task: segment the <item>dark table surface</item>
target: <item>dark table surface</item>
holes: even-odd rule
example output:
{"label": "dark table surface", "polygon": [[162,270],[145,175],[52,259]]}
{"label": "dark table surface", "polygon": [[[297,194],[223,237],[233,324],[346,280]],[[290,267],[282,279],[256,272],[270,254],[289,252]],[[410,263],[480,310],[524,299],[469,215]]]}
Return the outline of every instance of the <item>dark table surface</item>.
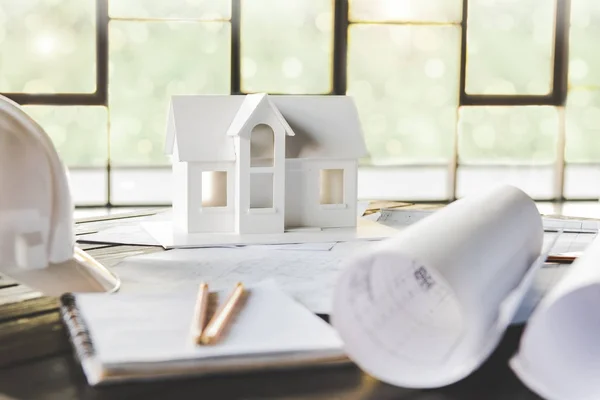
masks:
{"label": "dark table surface", "polygon": [[61,353],[23,362],[18,362],[0,369],[0,392],[10,399],[150,399],[192,398],[215,399],[343,399],[364,400],[368,399],[437,400],[476,400],[489,399],[536,400],[540,398],[522,385],[507,365],[508,360],[515,352],[521,332],[521,327],[512,327],[507,332],[501,344],[488,361],[469,377],[455,384],[443,388],[427,390],[412,390],[384,384],[365,374],[352,364],[347,366],[270,372],[258,372],[250,374],[207,377],[192,379],[117,385],[93,388],[88,386],[80,368],[70,351],[66,350]]}
{"label": "dark table surface", "polygon": [[[75,360],[59,317],[56,299],[46,297],[0,275],[0,398],[17,399],[169,399],[174,398],[217,399],[336,399],[469,400],[495,399],[532,400],[540,399],[520,382],[508,366],[508,360],[517,350],[522,327],[516,326],[510,327],[496,351],[476,372],[458,383],[442,388],[426,390],[414,390],[396,387],[382,383],[362,372],[353,364],[342,366],[201,377],[192,379],[117,385],[94,388],[88,386],[79,365]],[[122,259],[130,255],[163,250],[156,247],[81,244],[89,253],[110,268]],[[96,221],[78,225],[82,232],[113,225],[119,221],[100,223]]]}

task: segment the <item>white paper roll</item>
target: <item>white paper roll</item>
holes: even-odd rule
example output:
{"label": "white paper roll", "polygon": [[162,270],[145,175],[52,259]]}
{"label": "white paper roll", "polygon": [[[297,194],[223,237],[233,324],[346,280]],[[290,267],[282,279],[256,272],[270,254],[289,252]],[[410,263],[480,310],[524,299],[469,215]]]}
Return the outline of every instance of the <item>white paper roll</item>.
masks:
{"label": "white paper roll", "polygon": [[396,236],[372,247],[369,251],[350,260],[340,278],[334,294],[332,322],[344,341],[348,355],[365,371],[386,382],[400,386],[422,388],[443,386],[462,379],[479,366],[494,349],[516,310],[515,290],[523,291],[519,284],[527,275],[535,261],[539,261],[543,240],[542,219],[533,201],[518,188],[503,186],[483,194],[459,200],[406,229]]}
{"label": "white paper roll", "polygon": [[565,276],[546,296],[533,313],[522,336],[519,352],[511,361],[511,367],[525,384],[544,398],[551,400],[600,400],[600,238],[597,238],[580,258],[575,261]]}

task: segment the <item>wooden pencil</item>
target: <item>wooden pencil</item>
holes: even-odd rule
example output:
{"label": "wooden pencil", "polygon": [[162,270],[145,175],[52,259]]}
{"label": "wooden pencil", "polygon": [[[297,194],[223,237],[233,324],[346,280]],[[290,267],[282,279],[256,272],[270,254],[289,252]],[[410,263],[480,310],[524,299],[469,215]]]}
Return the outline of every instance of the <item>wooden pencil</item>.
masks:
{"label": "wooden pencil", "polygon": [[213,316],[201,335],[200,342],[206,345],[213,344],[219,341],[224,331],[230,322],[241,300],[245,290],[242,283],[237,283],[236,287],[228,298]]}
{"label": "wooden pencil", "polygon": [[202,282],[199,287],[194,313],[192,324],[192,330],[191,334],[193,339],[196,344],[200,344],[202,334],[206,326],[206,322],[208,317],[209,289],[208,284]]}
{"label": "wooden pencil", "polygon": [[553,263],[565,264],[569,264],[573,263],[576,259],[576,257],[574,256],[553,255],[552,255],[549,255],[546,260],[546,262]]}

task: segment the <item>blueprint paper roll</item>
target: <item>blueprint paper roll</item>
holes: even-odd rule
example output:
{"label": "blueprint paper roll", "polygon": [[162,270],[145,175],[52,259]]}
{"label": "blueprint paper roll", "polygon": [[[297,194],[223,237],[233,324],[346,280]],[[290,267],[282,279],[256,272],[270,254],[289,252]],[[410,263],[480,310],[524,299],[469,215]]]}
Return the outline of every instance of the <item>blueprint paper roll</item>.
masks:
{"label": "blueprint paper roll", "polygon": [[400,232],[397,236],[376,244],[367,251],[348,260],[335,289],[333,305],[332,322],[344,341],[348,356],[368,373],[388,383],[406,387],[423,388],[444,386],[462,379],[478,367],[492,352],[515,313],[532,275],[532,270],[540,265],[543,236],[542,220],[533,200],[520,190],[510,186],[502,186],[486,193],[457,201]]}
{"label": "blueprint paper roll", "polygon": [[600,238],[596,238],[582,256],[575,261],[568,272],[540,303],[532,315],[522,336],[518,354],[510,362],[511,367],[523,382],[531,389],[548,400],[600,400],[600,246]]}

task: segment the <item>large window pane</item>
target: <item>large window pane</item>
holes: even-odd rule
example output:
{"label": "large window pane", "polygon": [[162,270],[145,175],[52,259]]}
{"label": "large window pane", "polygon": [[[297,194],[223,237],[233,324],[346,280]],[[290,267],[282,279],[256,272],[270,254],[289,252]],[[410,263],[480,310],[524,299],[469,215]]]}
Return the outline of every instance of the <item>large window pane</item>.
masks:
{"label": "large window pane", "polygon": [[0,92],[48,93],[71,92],[95,92],[95,0],[0,0]]}
{"label": "large window pane", "polygon": [[567,162],[600,162],[600,90],[585,90],[574,90],[569,93],[566,110],[566,153],[565,157]]}
{"label": "large window pane", "polygon": [[467,40],[466,92],[473,94],[532,94],[543,95],[551,92],[555,0],[469,0]]}
{"label": "large window pane", "polygon": [[50,136],[62,160],[70,167],[97,166],[105,168],[108,157],[108,121],[106,108],[102,106],[45,106],[31,105],[22,107]]}
{"label": "large window pane", "polygon": [[105,167],[91,168],[82,168],[72,167],[68,169],[68,174],[71,196],[72,200],[75,206],[90,205],[103,206],[108,202],[107,189],[107,170]]}
{"label": "large window pane", "polygon": [[[432,201],[447,200],[449,195],[448,169],[446,165],[440,166],[405,166],[382,168],[368,166],[359,168],[358,175],[358,198],[370,200],[396,200],[400,199],[409,200],[427,200]],[[401,184],[390,184],[390,182],[401,182]]]}
{"label": "large window pane", "polygon": [[353,21],[414,21],[437,22],[460,22],[462,13],[462,0],[349,0],[349,18]]}
{"label": "large window pane", "polygon": [[174,94],[227,94],[230,89],[230,29],[228,23],[212,22],[145,22],[111,21],[110,26],[110,67],[109,90],[111,149],[111,160],[116,164],[141,165],[166,163],[167,159],[163,153],[167,113],[170,96]]}
{"label": "large window pane", "polygon": [[600,86],[600,56],[598,50],[598,38],[600,38],[600,3],[596,0],[571,0],[571,23],[569,56],[570,60],[569,65],[569,80],[572,85],[591,85]]}
{"label": "large window pane", "polygon": [[519,165],[509,166],[498,166],[464,165],[458,167],[457,176],[457,197],[462,197],[478,194],[503,184],[511,185],[520,188],[530,196],[536,199],[551,199],[554,195],[554,171],[552,165],[544,166],[540,165],[532,166],[523,166]]}
{"label": "large window pane", "polygon": [[165,190],[165,188],[172,188],[172,173],[171,169],[167,167],[143,168],[118,168],[112,169],[111,191],[113,204],[122,205],[165,204],[170,204],[172,201],[172,190]]}
{"label": "large window pane", "polygon": [[556,151],[556,142],[558,135],[558,116],[557,111],[554,107],[542,106],[522,106],[518,107],[464,107],[460,108],[459,129],[459,155],[461,162],[488,163],[549,163],[555,159]]}
{"label": "large window pane", "polygon": [[107,171],[106,166],[108,159],[108,122],[107,109],[102,106],[55,106],[31,105],[22,107],[49,135],[63,162],[67,165],[72,199],[75,205],[104,205],[107,201]]}
{"label": "large window pane", "polygon": [[398,25],[369,25],[358,24],[351,26],[349,34],[348,75],[348,94],[354,97],[360,114],[372,163],[377,164],[416,162],[447,161],[451,155],[457,115],[459,73],[460,33],[459,28],[454,26],[434,27]]}
{"label": "large window pane", "polygon": [[329,93],[332,88],[331,74],[333,41],[333,1],[321,0],[243,0],[241,20],[241,60],[242,90],[246,92],[295,93],[301,94],[310,93]]}
{"label": "large window pane", "polygon": [[109,12],[111,17],[126,18],[174,18],[197,19],[209,20],[220,19],[229,19],[231,14],[231,0],[109,0]]}
{"label": "large window pane", "polygon": [[[576,164],[565,165],[565,174],[564,197],[568,199],[585,199],[600,198],[600,168],[598,165]],[[597,211],[597,201],[593,206]]]}

